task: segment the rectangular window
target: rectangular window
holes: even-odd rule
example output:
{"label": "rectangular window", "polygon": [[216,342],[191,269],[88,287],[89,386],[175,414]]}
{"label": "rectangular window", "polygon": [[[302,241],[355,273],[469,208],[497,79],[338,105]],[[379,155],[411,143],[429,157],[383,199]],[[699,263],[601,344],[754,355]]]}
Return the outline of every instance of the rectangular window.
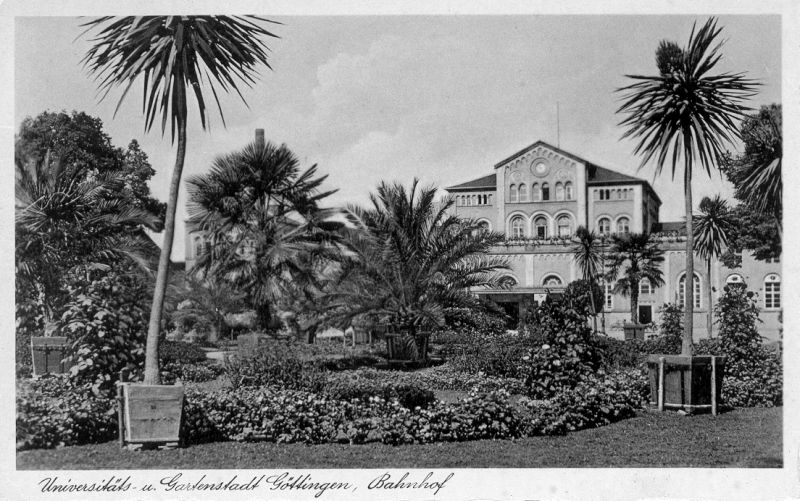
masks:
{"label": "rectangular window", "polygon": [[613,307],[613,299],[612,286],[609,284],[604,284],[604,288],[605,302],[604,309],[609,312]]}
{"label": "rectangular window", "polygon": [[765,292],[764,297],[765,305],[765,309],[778,309],[781,307],[780,286],[780,282],[766,282],[764,290]]}

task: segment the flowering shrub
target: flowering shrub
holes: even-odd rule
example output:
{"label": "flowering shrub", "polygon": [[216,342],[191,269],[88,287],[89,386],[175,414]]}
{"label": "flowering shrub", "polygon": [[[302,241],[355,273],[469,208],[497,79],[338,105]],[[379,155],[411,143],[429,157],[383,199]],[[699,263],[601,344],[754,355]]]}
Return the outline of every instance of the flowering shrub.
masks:
{"label": "flowering shrub", "polygon": [[463,340],[461,344],[451,346],[442,352],[448,359],[448,363],[455,369],[466,373],[475,374],[482,373],[492,377],[509,378],[520,377],[520,359],[530,349],[541,344],[541,338],[526,334],[506,334],[487,336],[471,331],[466,331],[463,336]]}
{"label": "flowering shrub", "polygon": [[300,391],[261,387],[257,388],[241,388],[235,391],[202,393],[187,388],[186,422],[185,437],[191,443],[220,439],[242,441],[264,440],[280,443],[310,443],[340,442],[361,443],[378,440],[388,444],[421,443],[515,437],[521,434],[522,426],[519,417],[508,401],[508,393],[473,394],[455,404],[435,403],[427,409],[403,407],[397,400],[386,400],[380,397],[345,402],[323,395]]}
{"label": "flowering shrub", "polygon": [[530,350],[521,360],[520,369],[521,375],[528,389],[529,396],[536,399],[548,398],[563,388],[573,388],[583,379],[599,367],[601,359],[600,352],[593,343],[592,333],[586,322],[586,317],[583,312],[574,308],[569,302],[554,300],[549,297],[534,312],[532,325],[535,332],[545,343]]}
{"label": "flowering shrub", "polygon": [[475,391],[486,393],[502,389],[514,394],[524,393],[524,386],[520,380],[512,378],[503,378],[486,375],[482,373],[472,374],[455,369],[449,362],[442,365],[410,372],[406,371],[392,371],[364,368],[354,371],[344,371],[336,375],[328,375],[329,380],[336,377],[356,377],[382,383],[406,384],[415,385],[432,390]]}
{"label": "flowering shrub", "polygon": [[549,399],[539,401],[527,399],[522,401],[529,413],[525,433],[529,435],[554,435],[582,429],[603,426],[613,422],[633,416],[637,410],[644,407],[649,390],[646,376],[640,370],[616,371],[609,374],[600,373],[584,379],[571,390],[562,388]]}
{"label": "flowering shrub", "polygon": [[366,377],[360,377],[359,371],[353,371],[346,374],[329,377],[327,382],[322,390],[325,394],[333,398],[347,401],[356,400],[368,401],[371,397],[378,397],[388,400],[396,399],[403,406],[407,408],[421,407],[426,409],[436,398],[432,391],[419,384]]}
{"label": "flowering shrub", "polygon": [[715,314],[720,329],[719,346],[722,353],[728,358],[723,382],[722,399],[726,404],[734,406],[763,406],[770,407],[782,404],[782,366],[780,354],[770,351],[765,347],[756,327],[759,311],[754,293],[740,286],[726,286],[715,308]]}
{"label": "flowering shrub", "polygon": [[117,435],[116,405],[113,399],[99,397],[94,394],[90,385],[75,385],[66,374],[24,382],[17,386],[16,404],[17,408],[16,425],[17,450],[44,448],[102,442],[112,439]]}

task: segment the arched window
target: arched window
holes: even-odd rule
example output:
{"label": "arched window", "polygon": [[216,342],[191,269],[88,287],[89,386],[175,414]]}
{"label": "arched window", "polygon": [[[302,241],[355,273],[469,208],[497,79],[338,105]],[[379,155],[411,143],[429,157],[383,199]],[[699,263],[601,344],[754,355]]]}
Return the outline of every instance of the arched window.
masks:
{"label": "arched window", "polygon": [[564,188],[561,182],[557,182],[555,186],[555,197],[557,201],[563,201],[564,199]]}
{"label": "arched window", "polygon": [[549,201],[550,199],[550,195],[549,184],[545,182],[544,182],[541,189],[542,193],[542,201]]}
{"label": "arched window", "polygon": [[557,220],[557,231],[558,237],[564,238],[569,237],[572,233],[571,222],[571,218],[567,215],[560,215]]}
{"label": "arched window", "polygon": [[534,221],[534,236],[537,238],[543,239],[548,237],[548,223],[547,219],[543,216],[538,216]]}
{"label": "arched window", "polygon": [[626,217],[622,217],[617,220],[617,226],[616,231],[618,234],[622,234],[629,233],[630,228],[629,227],[629,219]]}
{"label": "arched window", "polygon": [[645,277],[640,280],[639,285],[639,295],[651,294],[655,293],[654,292],[654,288],[651,283],[649,279]]}
{"label": "arched window", "polygon": [[509,275],[505,275],[498,280],[498,285],[502,288],[517,286],[518,282],[514,276]]}
{"label": "arched window", "polygon": [[764,281],[764,308],[770,310],[781,309],[781,280],[779,275],[775,274],[768,274]]}
{"label": "arched window", "polygon": [[[701,308],[701,282],[699,276],[695,273],[693,283],[693,300],[694,308]],[[678,304],[681,308],[685,306],[686,275],[684,273],[679,280],[678,289]]]}
{"label": "arched window", "polygon": [[571,182],[566,182],[564,186],[565,192],[565,196],[566,200],[573,200],[574,198],[573,186]]}
{"label": "arched window", "polygon": [[555,286],[559,286],[563,285],[561,280],[558,276],[554,275],[548,275],[542,280],[542,285],[546,287]]}
{"label": "arched window", "polygon": [[611,220],[605,216],[598,221],[598,233],[601,235],[606,235],[610,234],[611,230]]}
{"label": "arched window", "polygon": [[480,232],[487,232],[491,231],[490,223],[489,222],[485,220],[480,220],[477,225]]}
{"label": "arched window", "polygon": [[528,201],[528,196],[527,185],[523,183],[521,183],[518,188],[519,192],[518,194],[519,196],[519,200],[520,202],[524,202]]}
{"label": "arched window", "polygon": [[726,285],[731,286],[739,286],[746,287],[746,282],[745,284],[743,277],[739,274],[735,273],[730,275],[726,278]]}
{"label": "arched window", "polygon": [[538,183],[533,183],[531,189],[531,196],[533,201],[536,202],[540,202],[541,200],[541,191],[540,187]]}
{"label": "arched window", "polygon": [[512,238],[518,239],[525,237],[525,222],[523,216],[515,216],[511,222],[511,232]]}
{"label": "arched window", "polygon": [[515,184],[511,184],[509,188],[509,202],[517,202],[518,200],[518,190],[516,185]]}

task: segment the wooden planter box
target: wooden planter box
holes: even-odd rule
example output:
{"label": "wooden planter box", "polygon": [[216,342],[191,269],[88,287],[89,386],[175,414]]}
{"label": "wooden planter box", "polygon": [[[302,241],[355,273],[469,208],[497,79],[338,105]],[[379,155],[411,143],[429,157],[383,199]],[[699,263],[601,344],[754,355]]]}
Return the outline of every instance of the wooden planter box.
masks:
{"label": "wooden planter box", "polygon": [[709,356],[703,355],[690,357],[678,355],[650,355],[647,361],[650,384],[650,403],[661,410],[668,409],[681,409],[687,412],[693,412],[703,410],[709,410],[715,415],[721,402],[721,395],[726,359],[722,357]]}
{"label": "wooden planter box", "polygon": [[414,359],[408,355],[405,344],[406,334],[398,334],[393,333],[385,335],[387,346],[387,360],[388,364],[402,364],[406,365],[411,363],[422,364],[427,362],[428,355],[429,333],[418,333],[415,337],[415,341],[417,345],[418,357]]}
{"label": "wooden planter box", "polygon": [[183,409],[184,387],[177,385],[147,385],[136,383],[121,383],[119,399],[120,444],[144,444],[155,445],[159,444],[176,445],[180,444],[180,432]]}
{"label": "wooden planter box", "polygon": [[627,323],[623,325],[624,334],[624,338],[626,341],[633,340],[644,340],[644,336],[646,325],[644,324],[629,324]]}
{"label": "wooden planter box", "polygon": [[72,365],[72,360],[64,360],[67,354],[68,346],[68,339],[65,337],[31,337],[31,343],[33,370],[33,376],[40,376],[48,374],[59,374],[68,372]]}

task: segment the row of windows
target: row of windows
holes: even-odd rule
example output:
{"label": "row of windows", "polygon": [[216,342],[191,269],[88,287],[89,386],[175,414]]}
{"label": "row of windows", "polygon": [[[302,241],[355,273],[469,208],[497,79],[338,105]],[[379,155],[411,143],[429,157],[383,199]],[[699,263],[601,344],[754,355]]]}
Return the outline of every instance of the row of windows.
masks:
{"label": "row of windows", "polygon": [[594,200],[633,200],[633,188],[619,188],[617,189],[600,189],[594,190]]}
{"label": "row of windows", "polygon": [[473,194],[471,195],[458,195],[456,199],[458,206],[471,206],[492,205],[492,194]]}
{"label": "row of windows", "polygon": [[[544,181],[540,186],[538,182],[531,185],[531,198],[529,201],[528,187],[525,183],[515,184],[509,185],[509,193],[508,202],[529,202],[551,201],[550,184]],[[573,184],[570,182],[562,183],[558,181],[555,185],[555,200],[559,201],[570,200],[574,200],[574,193]]]}
{"label": "row of windows", "polygon": [[[598,220],[597,226],[597,230],[600,235],[608,235],[612,233],[612,224],[611,219],[607,217],[603,217]],[[615,232],[619,234],[629,233],[630,229],[630,219],[624,216],[617,219],[615,227]]]}
{"label": "row of windows", "polygon": [[[533,222],[533,237],[543,239],[550,238],[549,221],[545,216],[537,216]],[[556,235],[562,238],[566,238],[572,236],[572,219],[569,215],[564,214],[556,218]],[[526,238],[526,219],[519,215],[512,218],[510,225],[510,234],[512,239]]]}
{"label": "row of windows", "polygon": [[[768,310],[781,309],[781,280],[778,274],[769,274],[764,281],[764,308]],[[700,309],[702,294],[700,277],[695,273],[693,283],[693,300],[694,308]],[[679,280],[677,302],[680,307],[685,307],[685,299],[686,277],[684,273]],[[609,283],[603,284],[606,310],[613,309],[613,285]],[[563,285],[562,279],[555,275],[547,275],[542,281],[542,286],[559,286]],[[655,289],[649,280],[645,278],[640,281],[639,290],[641,295],[654,293]],[[737,274],[732,274],[726,280],[727,284],[744,284],[742,277]],[[510,286],[517,285],[517,280],[513,277],[507,275],[501,279],[501,283]]]}

